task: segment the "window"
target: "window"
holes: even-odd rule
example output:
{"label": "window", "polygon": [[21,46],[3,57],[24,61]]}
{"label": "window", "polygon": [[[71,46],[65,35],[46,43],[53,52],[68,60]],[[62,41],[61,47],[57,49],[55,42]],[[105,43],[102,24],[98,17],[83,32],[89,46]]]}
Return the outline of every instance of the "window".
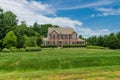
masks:
{"label": "window", "polygon": [[67,39],[69,39],[69,35],[67,35]]}
{"label": "window", "polygon": [[59,38],[59,35],[57,35],[57,38]]}
{"label": "window", "polygon": [[57,39],[57,35],[53,35],[54,40],[56,37]]}
{"label": "window", "polygon": [[71,39],[71,35],[69,35],[69,39]]}
{"label": "window", "polygon": [[65,39],[65,35],[63,35],[63,39]]}
{"label": "window", "polygon": [[57,45],[57,42],[54,43]]}
{"label": "window", "polygon": [[68,42],[64,42],[65,46],[67,43]]}
{"label": "window", "polygon": [[75,42],[72,42],[72,44],[75,44]]}
{"label": "window", "polygon": [[69,42],[66,43],[69,45]]}
{"label": "window", "polygon": [[55,42],[53,42],[53,45],[55,45]]}
{"label": "window", "polygon": [[65,35],[65,39],[67,39],[67,35]]}
{"label": "window", "polygon": [[76,39],[76,35],[72,35],[72,39]]}

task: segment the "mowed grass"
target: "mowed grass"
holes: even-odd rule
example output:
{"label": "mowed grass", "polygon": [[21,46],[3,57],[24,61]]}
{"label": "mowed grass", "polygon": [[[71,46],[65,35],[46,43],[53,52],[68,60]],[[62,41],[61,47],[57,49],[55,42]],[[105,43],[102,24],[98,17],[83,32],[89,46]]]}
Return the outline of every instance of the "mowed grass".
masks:
{"label": "mowed grass", "polygon": [[120,79],[120,50],[106,50],[94,49],[76,48],[65,48],[61,49],[42,49],[42,51],[38,52],[20,52],[4,53],[0,52],[0,80],[23,80],[80,80],[104,80],[108,79],[115,80]]}

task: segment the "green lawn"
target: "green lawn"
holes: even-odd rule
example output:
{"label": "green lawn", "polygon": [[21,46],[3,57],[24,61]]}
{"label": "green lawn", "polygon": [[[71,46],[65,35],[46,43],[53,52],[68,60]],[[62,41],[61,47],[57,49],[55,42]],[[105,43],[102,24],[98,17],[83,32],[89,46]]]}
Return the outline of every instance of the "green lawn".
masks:
{"label": "green lawn", "polygon": [[42,49],[42,51],[38,52],[22,52],[4,53],[0,52],[0,80],[23,80],[80,80],[107,80],[119,80],[120,78],[120,50],[108,50],[92,49],[78,48],[60,49],[56,49],[52,48],[54,49]]}

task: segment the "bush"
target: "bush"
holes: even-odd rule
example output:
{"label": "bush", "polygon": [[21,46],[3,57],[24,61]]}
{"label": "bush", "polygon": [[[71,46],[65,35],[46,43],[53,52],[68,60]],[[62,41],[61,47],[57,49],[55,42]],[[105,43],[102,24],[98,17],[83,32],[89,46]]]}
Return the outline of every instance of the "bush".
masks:
{"label": "bush", "polygon": [[25,52],[25,49],[23,48],[21,48],[16,50],[19,52]]}
{"label": "bush", "polygon": [[12,52],[17,52],[17,48],[15,47],[11,47],[8,49]]}
{"label": "bush", "polygon": [[29,51],[27,52],[32,51],[41,51],[41,48],[39,47],[27,47],[26,46],[25,51]]}
{"label": "bush", "polygon": [[6,53],[10,52],[10,50],[6,48],[5,48],[1,50],[3,51],[2,52]]}
{"label": "bush", "polygon": [[41,45],[41,48],[57,48],[57,45]]}
{"label": "bush", "polygon": [[75,48],[82,47],[86,47],[86,45],[63,45],[63,48]]}
{"label": "bush", "polygon": [[24,36],[25,40],[24,47],[36,47],[37,46],[36,37],[30,37]]}
{"label": "bush", "polygon": [[87,46],[87,49],[105,49],[105,47],[99,46]]}

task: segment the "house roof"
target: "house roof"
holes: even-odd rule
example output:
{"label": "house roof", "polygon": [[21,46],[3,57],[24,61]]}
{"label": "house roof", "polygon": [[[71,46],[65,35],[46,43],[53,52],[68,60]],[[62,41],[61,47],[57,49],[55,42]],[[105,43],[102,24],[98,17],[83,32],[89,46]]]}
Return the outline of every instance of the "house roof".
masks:
{"label": "house roof", "polygon": [[86,41],[82,39],[78,39],[79,42],[84,42]]}
{"label": "house roof", "polygon": [[73,34],[71,33],[75,32],[73,28],[48,28],[48,33],[50,33],[55,30],[57,33],[62,34]]}
{"label": "house roof", "polygon": [[47,38],[42,38],[43,41],[49,41],[49,39]]}

